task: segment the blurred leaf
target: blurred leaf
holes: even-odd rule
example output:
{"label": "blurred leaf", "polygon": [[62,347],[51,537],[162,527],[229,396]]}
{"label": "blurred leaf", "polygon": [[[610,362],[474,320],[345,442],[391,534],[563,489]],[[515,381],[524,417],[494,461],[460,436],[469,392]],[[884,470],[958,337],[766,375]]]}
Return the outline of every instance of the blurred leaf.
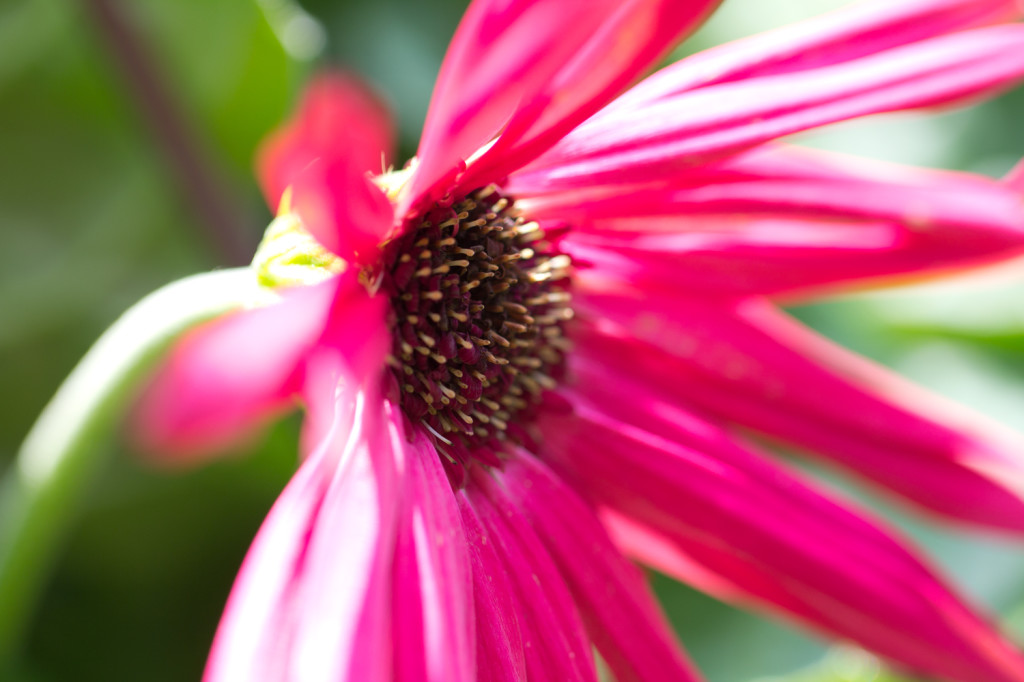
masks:
{"label": "blurred leaf", "polygon": [[913,682],[918,678],[908,678],[884,669],[876,658],[859,649],[838,647],[830,650],[821,661],[803,670],[791,674],[775,677],[758,677],[754,682]]}

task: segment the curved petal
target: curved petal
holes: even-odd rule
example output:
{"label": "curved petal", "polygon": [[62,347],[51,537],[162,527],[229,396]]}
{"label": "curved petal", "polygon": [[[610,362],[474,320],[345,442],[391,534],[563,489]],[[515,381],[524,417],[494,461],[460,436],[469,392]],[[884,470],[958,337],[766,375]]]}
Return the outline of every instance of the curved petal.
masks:
{"label": "curved petal", "polygon": [[551,558],[522,514],[497,482],[477,467],[465,493],[474,513],[490,539],[509,579],[518,608],[518,617],[524,648],[527,677],[531,682],[568,682],[583,681],[596,682],[596,675],[589,643],[568,589]]}
{"label": "curved petal", "polygon": [[335,278],[314,286],[286,291],[282,300],[267,306],[226,315],[188,333],[177,343],[147,386],[136,405],[133,423],[136,439],[144,451],[166,455],[199,456],[229,447],[245,439],[266,420],[289,406],[302,381],[303,360],[321,336],[340,278]]}
{"label": "curved petal", "polygon": [[521,451],[507,463],[499,477],[512,500],[530,523],[564,577],[584,620],[591,638],[619,682],[681,682],[701,679],[683,653],[640,572],[619,553],[591,509],[570,488],[530,455]]}
{"label": "curved petal", "polygon": [[418,153],[419,163],[406,198],[411,204],[433,191],[440,181],[453,179],[476,152],[502,134],[484,173],[465,180],[469,189],[492,182],[541,151],[604,104],[665,52],[717,4],[715,0],[692,0],[682,3],[659,0],[475,0],[467,11],[450,46],[436,84]]}
{"label": "curved petal", "polygon": [[265,139],[257,152],[257,168],[260,184],[270,208],[276,211],[286,189],[294,183],[311,163],[318,159],[347,159],[358,173],[378,173],[386,169],[393,143],[392,122],[386,106],[360,81],[345,73],[329,71],[316,74],[307,87],[296,112],[286,124]]}
{"label": "curved petal", "polygon": [[598,322],[578,324],[574,331],[575,357],[624,369],[686,404],[696,406],[732,423],[745,426],[817,452],[924,507],[961,521],[1019,533],[1024,530],[1024,463],[1021,436],[958,407],[948,405],[862,359],[853,356],[790,321],[763,301],[753,300],[727,305],[722,301],[699,301],[649,292],[644,295],[587,291],[583,277],[577,277],[574,305],[585,316],[594,315]]}
{"label": "curved petal", "polygon": [[[677,408],[643,386],[597,369],[598,386],[588,381],[565,393],[576,411],[570,417],[544,417],[545,454],[598,505],[648,531],[640,542],[630,543],[626,527],[612,525],[630,550],[656,549],[639,557],[678,577],[689,578],[694,564],[718,575],[716,584],[729,586],[718,595],[742,599],[780,611],[841,638],[849,638],[912,669],[963,682],[1004,682],[1024,680],[1024,658],[966,606],[909,551],[869,520],[812,489],[776,465],[735,444],[713,426]],[[650,542],[651,536],[661,540],[661,547]]]}
{"label": "curved petal", "polygon": [[612,108],[589,119],[533,163],[527,172],[542,172],[552,182],[582,181],[587,176],[591,184],[633,181],[704,163],[775,138],[847,119],[884,112],[952,104],[1003,90],[1024,77],[1024,26],[1013,24],[971,30],[914,43],[848,62],[808,70],[723,83],[659,99],[635,108]]}

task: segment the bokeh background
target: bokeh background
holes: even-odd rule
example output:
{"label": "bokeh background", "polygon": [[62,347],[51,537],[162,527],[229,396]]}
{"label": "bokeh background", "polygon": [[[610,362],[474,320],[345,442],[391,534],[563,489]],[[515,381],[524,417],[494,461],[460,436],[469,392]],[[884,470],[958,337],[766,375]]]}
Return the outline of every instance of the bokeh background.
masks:
{"label": "bokeh background", "polygon": [[[413,153],[437,68],[466,0],[24,0],[0,0],[0,467],[7,467],[37,413],[90,344],[126,307],[160,285],[194,272],[246,262],[270,217],[253,181],[252,158],[258,141],[287,115],[310,72],[329,63],[363,74],[392,106],[399,126],[402,159]],[[115,454],[91,487],[48,583],[16,670],[0,673],[21,681],[197,680],[221,609],[242,555],[264,515],[295,467],[298,419],[274,425],[258,447],[201,469],[156,470],[116,438],[107,445]],[[792,310],[829,336],[947,395],[1024,430],[1024,267],[1023,262],[986,277],[939,286],[863,294]],[[809,634],[725,606],[659,576],[651,576],[673,623],[711,682],[882,679],[870,660],[847,650],[831,649]],[[840,126],[802,138],[806,143],[902,161],[1000,174],[1024,153],[1024,89],[980,106],[941,114],[893,116]],[[1020,638],[1024,633],[1024,550],[996,539],[971,538],[901,514],[867,491],[845,486],[844,493],[861,498],[898,521],[972,597],[1000,615]],[[673,57],[838,6],[839,0],[726,0],[721,13]]]}

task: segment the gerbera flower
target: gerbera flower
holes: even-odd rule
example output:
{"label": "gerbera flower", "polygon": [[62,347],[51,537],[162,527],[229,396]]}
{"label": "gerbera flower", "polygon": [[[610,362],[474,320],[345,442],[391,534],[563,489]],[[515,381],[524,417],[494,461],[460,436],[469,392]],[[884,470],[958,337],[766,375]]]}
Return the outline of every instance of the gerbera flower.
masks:
{"label": "gerbera flower", "polygon": [[361,86],[341,76],[315,81],[294,120],[270,141],[262,157],[262,184],[280,211],[256,257],[256,270],[278,301],[226,316],[186,336],[159,371],[139,406],[141,433],[154,449],[197,453],[235,442],[298,398],[306,409],[302,465],[269,514],[243,565],[214,644],[207,680],[591,680],[594,645],[620,680],[696,680],[631,557],[723,598],[771,611],[838,639],[853,641],[910,670],[963,682],[1024,681],[1024,658],[883,524],[772,459],[744,436],[754,432],[822,457],[950,520],[1016,533],[1024,530],[1022,439],[944,404],[805,330],[775,307],[775,301],[984,263],[1024,252],[1024,210],[1019,187],[965,174],[890,166],[775,143],[780,136],[860,115],[956,103],[998,92],[1024,76],[1024,30],[1016,3],[1005,0],[875,1],[684,59],[620,94],[714,8],[714,1],[477,0],[470,5],[441,69],[416,159],[399,171],[375,175],[390,139],[386,113]]}

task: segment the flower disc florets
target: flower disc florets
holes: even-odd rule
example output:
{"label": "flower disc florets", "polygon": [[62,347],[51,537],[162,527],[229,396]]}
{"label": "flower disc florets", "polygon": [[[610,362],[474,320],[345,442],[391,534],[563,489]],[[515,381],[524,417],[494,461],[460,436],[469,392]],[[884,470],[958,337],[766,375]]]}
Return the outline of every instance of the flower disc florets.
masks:
{"label": "flower disc florets", "polygon": [[558,252],[549,234],[514,211],[512,201],[491,186],[472,193],[457,202],[432,206],[415,228],[391,245],[384,285],[391,296],[394,315],[392,364],[401,389],[401,404],[408,417],[427,426],[441,442],[440,448],[458,458],[517,433],[512,421],[527,416],[543,389],[553,387],[561,373],[566,342],[562,327],[572,316],[566,277],[571,259]]}

